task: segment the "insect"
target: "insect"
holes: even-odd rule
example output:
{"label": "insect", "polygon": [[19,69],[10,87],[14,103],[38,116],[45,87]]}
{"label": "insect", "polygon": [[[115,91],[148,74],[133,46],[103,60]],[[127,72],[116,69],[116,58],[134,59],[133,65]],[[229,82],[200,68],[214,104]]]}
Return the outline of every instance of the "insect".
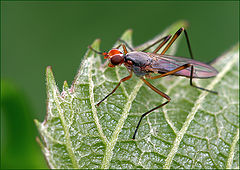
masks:
{"label": "insect", "polygon": [[[129,75],[121,79],[115,88],[96,105],[98,106],[106,99],[115,92],[122,82],[129,80],[132,76],[132,72],[142,80],[147,86],[158,94],[166,99],[167,101],[142,114],[142,115],[137,125],[134,133],[132,139],[135,139],[138,129],[143,118],[153,111],[164,106],[165,105],[170,102],[171,98],[166,94],[162,92],[147,81],[146,79],[156,79],[164,77],[169,75],[182,76],[186,77],[190,79],[190,85],[196,88],[217,94],[217,92],[213,91],[197,86],[193,84],[193,78],[197,78],[204,79],[216,76],[218,72],[216,69],[211,66],[201,62],[193,60],[193,54],[191,48],[190,43],[187,32],[182,26],[174,35],[168,35],[158,40],[141,51],[136,51],[131,47],[124,41],[120,40],[122,42],[118,47],[111,49],[108,53],[102,52],[97,51],[90,46],[88,47],[95,52],[104,56],[104,58],[109,60],[108,66],[113,67],[118,66],[124,64],[128,71],[129,71]],[[184,31],[191,59],[173,56],[165,54],[169,48],[179,36]],[[157,47],[152,53],[146,52],[149,48],[159,43]],[[159,55],[157,52],[166,44],[166,46]],[[160,75],[151,76],[151,73],[156,73]],[[123,52],[118,49],[122,46]],[[128,52],[127,48],[131,51],[132,52]]]}

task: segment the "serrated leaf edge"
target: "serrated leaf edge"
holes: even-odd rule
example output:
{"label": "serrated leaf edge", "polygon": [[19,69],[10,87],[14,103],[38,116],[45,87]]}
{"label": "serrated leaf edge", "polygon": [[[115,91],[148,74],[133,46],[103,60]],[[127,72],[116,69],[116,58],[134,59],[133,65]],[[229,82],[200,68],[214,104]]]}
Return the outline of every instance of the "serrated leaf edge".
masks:
{"label": "serrated leaf edge", "polygon": [[[115,130],[111,139],[108,143],[108,141],[102,130],[102,128],[98,119],[97,112],[94,102],[94,98],[93,89],[94,86],[92,78],[92,60],[90,60],[89,75],[88,73],[89,83],[89,87],[90,101],[92,106],[94,119],[101,137],[103,138],[103,140],[107,145],[102,164],[102,168],[109,168],[111,159],[113,154],[113,150],[114,148],[125,121],[127,119],[132,102],[135,98],[143,83],[140,79],[138,81],[134,89],[128,97],[128,101],[125,106],[123,110],[123,114],[119,120]],[[170,168],[173,159],[177,151],[181,141],[196,113],[200,105],[201,101],[205,98],[208,93],[203,91],[200,95],[200,97],[195,104],[191,112],[188,116],[181,130],[179,132],[172,122],[167,121],[170,126],[177,135],[172,148],[166,159],[166,163],[163,168]],[[66,124],[63,113],[61,112],[61,108],[59,104],[59,97],[61,97],[57,87],[50,67],[47,67],[47,87],[52,89],[54,99],[56,102],[60,117],[63,123],[65,132],[66,142],[67,149],[73,163],[73,168],[79,168],[74,154],[71,146],[71,140],[69,134],[69,129]],[[234,139],[231,146],[226,168],[231,168],[234,156],[234,150],[239,139],[239,129],[237,129],[237,133],[234,137]],[[221,77],[217,76],[211,84],[209,84],[207,88],[209,89],[213,88],[215,84],[217,84],[228,70],[223,74],[221,71]],[[174,86],[184,79],[179,79],[179,81],[173,84],[166,92],[170,91]],[[40,128],[38,124],[38,129],[42,129],[43,124],[48,120],[46,118],[45,120],[40,126]],[[166,120],[170,120],[167,114],[163,110]],[[52,78],[51,82],[48,82],[48,76],[51,76]],[[85,56],[89,56],[90,52],[89,49],[85,55]],[[74,81],[70,89],[74,89]],[[235,56],[235,60],[230,63],[234,63],[237,58]],[[67,88],[67,84],[64,84],[64,87]],[[122,85],[121,85],[124,90],[126,88]],[[91,55],[90,54],[91,58],[95,55]],[[225,69],[230,67],[225,66]],[[44,147],[45,151],[48,148]],[[79,73],[75,76],[77,77]],[[66,137],[68,133],[68,138]],[[47,154],[46,152],[43,153]],[[126,89],[125,92],[126,94]]]}
{"label": "serrated leaf edge", "polygon": [[[50,89],[52,89],[53,100],[56,102],[56,106],[58,110],[60,119],[61,119],[63,126],[64,131],[64,135],[66,139],[66,141],[65,145],[68,152],[73,165],[73,168],[79,168],[78,165],[75,155],[72,149],[70,136],[69,131],[69,129],[67,125],[64,117],[63,112],[61,108],[59,100],[60,94],[58,89],[56,85],[56,84],[52,71],[51,67],[47,67],[46,73],[47,77],[47,90],[49,94],[49,88]],[[50,100],[50,98],[48,94],[48,100]]]}
{"label": "serrated leaf edge", "polygon": [[[170,169],[172,161],[175,155],[178,150],[180,143],[188,128],[191,122],[194,118],[196,113],[205,97],[210,93],[202,90],[198,100],[196,101],[192,110],[187,117],[181,129],[177,135],[172,148],[167,157],[165,161],[166,162],[164,166],[162,167],[165,169]],[[236,52],[231,61],[225,65],[225,66],[221,71],[206,88],[211,90],[222,78],[229,70],[231,70],[233,64],[238,61],[239,56]],[[230,51],[230,52],[225,55],[227,55],[233,51]],[[230,167],[231,167],[231,165],[227,165]],[[231,159],[228,161],[231,162]],[[238,130],[239,132],[239,129]]]}

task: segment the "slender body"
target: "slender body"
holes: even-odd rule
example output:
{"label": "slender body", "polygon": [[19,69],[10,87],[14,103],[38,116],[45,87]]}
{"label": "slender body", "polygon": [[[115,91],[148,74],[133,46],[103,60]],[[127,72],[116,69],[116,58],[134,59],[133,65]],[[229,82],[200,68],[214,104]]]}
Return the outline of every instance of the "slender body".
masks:
{"label": "slender body", "polygon": [[[162,55],[150,53],[140,52],[135,51],[127,53],[124,57],[124,63],[127,68],[131,70],[138,76],[145,76],[150,74],[151,73],[157,73],[162,74],[168,72],[177,68],[185,64],[190,64],[194,66],[194,70],[192,78],[209,78],[215,76],[217,73],[216,69],[211,66],[201,62],[190,59],[185,58],[166,55]],[[187,68],[180,71],[174,73],[171,75],[190,77],[191,73],[191,68]],[[132,65],[127,63],[132,62]]]}
{"label": "slender body", "polygon": [[[169,35],[165,36],[141,51],[136,51],[132,48],[125,42],[122,40],[119,41],[124,42],[117,47],[118,48],[111,49],[108,53],[104,52],[99,52],[89,47],[91,49],[97,53],[103,55],[105,59],[109,60],[108,66],[111,67],[120,66],[118,65],[124,64],[129,71],[129,75],[121,79],[117,86],[113,89],[111,93],[104,97],[97,105],[98,106],[107,98],[116,91],[122,82],[129,80],[132,76],[132,72],[140,78],[147,86],[160,95],[166,99],[167,101],[157,106],[143,114],[142,115],[138,123],[134,133],[132,139],[135,139],[138,129],[143,118],[150,113],[155,110],[162,107],[170,102],[171,98],[166,94],[162,92],[147,81],[145,78],[151,79],[155,79],[167,76],[169,75],[182,76],[186,77],[190,79],[190,85],[196,88],[217,94],[217,92],[213,91],[194,85],[192,81],[193,78],[201,78],[201,79],[213,77],[217,75],[217,70],[211,66],[201,62],[194,60],[187,32],[184,28],[180,28],[174,35],[175,36]],[[184,31],[191,59],[167,55],[165,53],[183,31]],[[160,43],[156,49],[152,53],[146,52],[149,48],[159,43]],[[167,44],[160,54],[156,53],[167,43]],[[151,76],[152,72],[159,75]],[[123,52],[118,49],[122,46]],[[127,48],[132,51],[128,52]]]}

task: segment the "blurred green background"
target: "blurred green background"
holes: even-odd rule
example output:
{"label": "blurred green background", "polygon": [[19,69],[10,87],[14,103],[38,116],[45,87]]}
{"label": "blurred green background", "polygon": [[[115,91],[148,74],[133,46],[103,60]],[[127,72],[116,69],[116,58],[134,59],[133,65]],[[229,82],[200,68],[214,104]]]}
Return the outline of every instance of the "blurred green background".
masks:
{"label": "blurred green background", "polygon": [[[76,74],[83,56],[86,51],[88,46],[97,38],[101,38],[101,49],[106,50],[110,49],[114,43],[126,29],[133,28],[133,44],[138,45],[152,38],[163,31],[166,27],[179,20],[187,20],[190,24],[188,31],[194,55],[196,59],[208,63],[235,44],[239,38],[239,1],[184,1],[180,2],[168,1],[137,2],[137,1],[108,2],[92,1],[93,2],[75,1],[69,2],[65,1],[39,2],[1,1],[1,75],[2,79],[1,84],[1,113],[1,168],[45,168],[47,167],[39,147],[35,140],[38,134],[33,121],[34,118],[43,121],[46,111],[45,68],[50,65],[53,69],[58,86],[61,88],[65,79],[70,85]],[[184,39],[179,48],[176,56],[189,56],[186,44]]]}

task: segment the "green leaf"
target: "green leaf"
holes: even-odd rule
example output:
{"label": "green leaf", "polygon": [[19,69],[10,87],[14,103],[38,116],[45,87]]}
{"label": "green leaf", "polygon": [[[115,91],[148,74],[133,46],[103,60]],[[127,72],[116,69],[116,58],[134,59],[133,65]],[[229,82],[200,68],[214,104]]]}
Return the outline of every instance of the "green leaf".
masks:
{"label": "green leaf", "polygon": [[[163,98],[150,89],[136,76],[120,85],[116,92],[112,95],[98,107],[94,105],[112,91],[120,79],[129,74],[124,66],[112,68],[102,68],[100,56],[89,50],[87,51],[78,73],[70,89],[65,81],[61,94],[57,88],[51,68],[46,68],[48,99],[46,120],[42,123],[35,120],[43,141],[40,145],[48,163],[51,168],[239,168],[239,162],[239,135],[238,96],[239,92],[238,79],[238,45],[214,61],[214,67],[220,72],[215,78],[204,80],[194,80],[195,84],[220,93],[216,95],[193,88],[189,84],[189,79],[174,76],[150,81],[159,89],[167,94],[172,98],[171,102],[162,108],[153,112],[143,119],[135,140],[131,139],[137,124],[142,114],[165,101]],[[158,38],[169,33],[173,33],[180,27],[187,27],[187,22],[181,21],[167,28]],[[122,39],[131,44],[131,29],[123,34]],[[179,40],[171,48],[168,54],[174,54]],[[99,50],[99,39],[92,44],[93,49]],[[149,42],[137,48],[141,49],[147,46]]]}

